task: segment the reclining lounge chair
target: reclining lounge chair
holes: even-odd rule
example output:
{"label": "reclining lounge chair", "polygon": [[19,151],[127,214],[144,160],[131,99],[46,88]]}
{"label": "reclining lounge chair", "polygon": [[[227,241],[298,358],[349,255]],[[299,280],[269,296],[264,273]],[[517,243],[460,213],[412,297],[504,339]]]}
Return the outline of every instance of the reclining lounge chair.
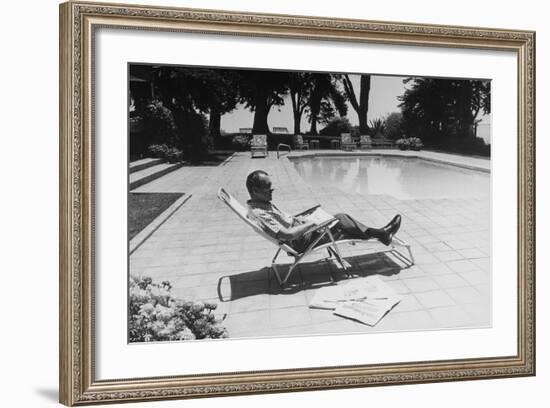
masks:
{"label": "reclining lounge chair", "polygon": [[[329,256],[324,260],[336,262],[349,277],[347,270],[351,265],[343,259],[338,248],[338,244],[348,243],[353,245],[357,243],[372,242],[372,240],[346,239],[346,240],[335,241],[330,229],[337,221],[335,218],[322,223],[313,228],[311,231],[316,231],[320,234],[317,239],[301,252],[292,247],[287,243],[278,240],[274,237],[266,233],[261,227],[259,221],[248,218],[248,210],[243,206],[232,196],[221,187],[216,196],[227,205],[246,223],[257,233],[278,247],[278,248],[272,260],[272,268],[280,286],[283,287],[298,264],[307,256],[321,250],[326,249]],[[414,259],[410,249],[410,245],[394,236],[392,242],[389,247],[377,252],[390,252],[407,267],[414,265]],[[283,277],[276,263],[277,258],[282,250],[290,256],[294,258],[294,262]],[[320,206],[318,205],[296,215],[296,216],[303,215],[310,213]],[[330,242],[316,246],[319,241],[326,236],[330,237]],[[399,251],[396,246],[402,247],[406,249],[408,254]],[[329,272],[331,281],[335,281],[331,272]]]}

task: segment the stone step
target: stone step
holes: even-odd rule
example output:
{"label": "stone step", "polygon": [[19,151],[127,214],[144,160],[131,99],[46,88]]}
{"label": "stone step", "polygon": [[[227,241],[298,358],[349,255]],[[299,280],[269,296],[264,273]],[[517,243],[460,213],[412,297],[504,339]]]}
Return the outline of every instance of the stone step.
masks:
{"label": "stone step", "polygon": [[132,173],[154,166],[163,162],[165,160],[161,158],[145,158],[140,160],[132,161],[130,164],[129,172]]}
{"label": "stone step", "polygon": [[145,184],[150,182],[163,176],[173,171],[178,169],[183,166],[183,163],[160,163],[150,167],[146,168],[130,174],[130,178],[129,183],[130,191]]}

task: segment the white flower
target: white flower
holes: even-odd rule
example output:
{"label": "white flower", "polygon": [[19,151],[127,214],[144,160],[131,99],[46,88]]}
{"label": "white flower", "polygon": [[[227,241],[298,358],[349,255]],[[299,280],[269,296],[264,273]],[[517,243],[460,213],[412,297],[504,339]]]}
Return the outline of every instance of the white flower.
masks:
{"label": "white flower", "polygon": [[189,328],[186,327],[178,333],[178,338],[181,340],[195,340],[196,338],[195,336]]}

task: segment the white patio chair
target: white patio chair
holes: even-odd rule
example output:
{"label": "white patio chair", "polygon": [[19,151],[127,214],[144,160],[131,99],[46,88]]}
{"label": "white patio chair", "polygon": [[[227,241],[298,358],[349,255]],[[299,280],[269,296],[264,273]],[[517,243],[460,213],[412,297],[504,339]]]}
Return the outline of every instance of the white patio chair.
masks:
{"label": "white patio chair", "polygon": [[259,134],[255,135],[253,135],[253,137],[251,141],[251,157],[255,157],[256,154],[258,154],[262,157],[266,157],[269,153],[268,151],[267,136],[264,134],[261,135]]}

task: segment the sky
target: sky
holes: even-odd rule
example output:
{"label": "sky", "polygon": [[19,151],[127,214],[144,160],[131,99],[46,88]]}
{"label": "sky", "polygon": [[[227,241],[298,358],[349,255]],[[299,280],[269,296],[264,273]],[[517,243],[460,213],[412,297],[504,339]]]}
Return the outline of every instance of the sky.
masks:
{"label": "sky", "polygon": [[[379,118],[382,118],[393,112],[399,111],[397,97],[403,94],[405,87],[402,80],[406,77],[386,76],[371,76],[371,87],[369,95],[369,109],[367,117],[369,121]],[[254,113],[243,107],[243,105],[239,105],[236,110],[228,114],[223,115],[221,121],[221,128],[225,131],[231,133],[239,131],[239,128],[251,128],[252,126]],[[274,127],[286,127],[291,134],[293,131],[293,116],[290,97],[286,96],[284,105],[279,107],[273,107],[270,112],[268,118],[268,124],[271,129]],[[348,102],[348,112],[347,116],[353,126],[359,124],[356,112]],[[357,97],[359,97],[360,79],[360,75],[350,75]],[[307,116],[303,115],[301,123],[301,131],[304,132],[310,128],[310,124],[307,120]],[[318,130],[324,127],[318,123]]]}

